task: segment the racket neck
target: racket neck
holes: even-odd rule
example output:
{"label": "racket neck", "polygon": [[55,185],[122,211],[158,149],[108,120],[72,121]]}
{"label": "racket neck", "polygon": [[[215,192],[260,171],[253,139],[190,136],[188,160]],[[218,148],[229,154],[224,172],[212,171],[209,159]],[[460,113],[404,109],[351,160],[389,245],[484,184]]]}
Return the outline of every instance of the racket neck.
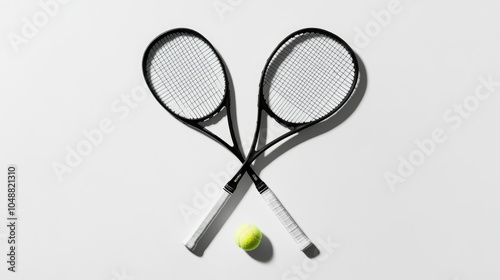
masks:
{"label": "racket neck", "polygon": [[262,119],[262,111],[264,110],[262,106],[263,102],[262,98],[259,97],[258,108],[258,113],[255,131],[254,133],[254,137],[251,145],[249,154],[247,155],[247,159],[248,158],[252,157],[255,152],[258,142],[259,142],[260,134]]}
{"label": "racket neck", "polygon": [[233,193],[237,186],[240,181],[245,173],[247,171],[254,181],[258,189],[267,188],[262,180],[255,174],[251,168],[249,168],[251,164],[255,158],[256,148],[259,138],[261,122],[262,114],[261,99],[259,99],[258,111],[258,115],[257,119],[256,128],[253,141],[249,152],[246,159],[240,169],[226,185],[225,190],[231,193]]}
{"label": "racket neck", "polygon": [[230,89],[226,89],[226,94],[225,107],[227,118],[228,127],[233,145],[233,147],[232,152],[237,156],[240,161],[244,161],[244,157],[243,152],[239,144],[234,127],[231,108],[231,96],[229,90]]}
{"label": "racket neck", "polygon": [[[232,194],[245,173],[249,168],[251,163],[252,162],[247,159],[243,164],[239,170],[226,185],[225,187],[226,191],[230,192]],[[258,178],[257,176],[253,176],[252,179]],[[256,175],[255,172],[254,175]],[[261,181],[260,178],[259,181]]]}

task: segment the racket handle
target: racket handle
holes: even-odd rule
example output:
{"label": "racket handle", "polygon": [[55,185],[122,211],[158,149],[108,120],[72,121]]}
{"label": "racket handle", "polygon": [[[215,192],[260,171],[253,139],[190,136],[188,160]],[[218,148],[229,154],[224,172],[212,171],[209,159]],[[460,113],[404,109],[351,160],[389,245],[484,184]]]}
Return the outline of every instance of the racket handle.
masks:
{"label": "racket handle", "polygon": [[192,251],[195,249],[197,244],[201,239],[203,235],[207,230],[211,224],[215,219],[226,203],[231,195],[227,191],[223,190],[220,196],[207,214],[200,222],[196,227],[193,233],[186,238],[183,243],[185,247]]}
{"label": "racket handle", "polygon": [[275,214],[289,233],[294,239],[298,246],[303,251],[307,248],[313,244],[310,240],[294,220],[275,195],[270,189],[266,189],[262,194],[264,199]]}

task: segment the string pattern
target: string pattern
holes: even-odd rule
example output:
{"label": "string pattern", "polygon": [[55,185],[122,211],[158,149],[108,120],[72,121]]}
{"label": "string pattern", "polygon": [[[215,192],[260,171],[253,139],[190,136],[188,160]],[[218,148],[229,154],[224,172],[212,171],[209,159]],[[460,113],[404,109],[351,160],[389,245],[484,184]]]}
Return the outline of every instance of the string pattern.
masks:
{"label": "string pattern", "polygon": [[269,109],[278,117],[290,123],[299,124],[311,122],[321,118],[336,110],[348,96],[352,85],[355,81],[355,64],[354,59],[342,42],[323,34],[309,32],[296,35],[284,43],[273,56],[266,70],[263,86],[263,95]]}
{"label": "string pattern", "polygon": [[159,98],[171,111],[180,116],[189,119],[200,119],[211,115],[219,106],[224,99],[226,79],[221,63],[211,47],[204,41],[195,35],[183,32],[179,32],[164,36],[151,47],[147,55],[145,72],[155,93]]}

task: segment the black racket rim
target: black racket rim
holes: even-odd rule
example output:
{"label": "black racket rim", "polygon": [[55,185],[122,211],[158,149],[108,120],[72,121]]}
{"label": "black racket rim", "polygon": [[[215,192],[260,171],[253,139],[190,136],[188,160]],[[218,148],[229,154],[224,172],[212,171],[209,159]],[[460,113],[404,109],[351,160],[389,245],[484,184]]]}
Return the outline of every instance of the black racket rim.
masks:
{"label": "black racket rim", "polygon": [[[222,58],[213,45],[202,35],[196,31],[188,28],[176,28],[164,32],[155,37],[148,46],[145,51],[143,55],[142,64],[142,70],[144,78],[149,89],[153,94],[155,98],[168,112],[178,119],[190,124],[196,124],[207,120],[211,118],[221,111],[226,105],[228,101],[229,91],[229,83],[226,68],[223,62]],[[183,117],[177,114],[168,107],[161,99],[159,95],[154,88],[150,80],[147,75],[147,70],[148,56],[151,50],[156,43],[165,37],[175,33],[186,33],[195,36],[200,39],[209,46],[216,56],[221,66],[223,73],[225,82],[224,97],[221,101],[219,105],[209,114],[200,118],[195,119],[191,119]]]}
{"label": "black racket rim", "polygon": [[[285,126],[294,128],[306,125],[317,123],[322,121],[334,114],[343,107],[343,106],[350,98],[357,84],[359,72],[359,65],[354,51],[342,38],[324,29],[310,27],[295,31],[282,40],[273,51],[267,60],[262,73],[259,85],[259,105],[260,109],[264,109],[268,115],[269,115],[279,123],[285,125]],[[314,121],[303,123],[297,123],[289,122],[280,118],[274,113],[272,111],[267,104],[264,97],[263,90],[264,81],[267,71],[272,59],[278,51],[287,41],[301,33],[316,33],[324,35],[337,41],[346,49],[353,59],[354,69],[354,75],[353,82],[346,96],[336,108],[324,116]]]}

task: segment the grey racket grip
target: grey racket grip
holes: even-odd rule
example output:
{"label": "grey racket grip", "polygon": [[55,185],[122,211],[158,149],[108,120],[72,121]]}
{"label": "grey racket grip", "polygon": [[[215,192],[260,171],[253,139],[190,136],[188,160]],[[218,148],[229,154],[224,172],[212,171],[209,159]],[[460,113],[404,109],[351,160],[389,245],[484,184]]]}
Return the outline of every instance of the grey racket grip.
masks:
{"label": "grey racket grip", "polygon": [[194,232],[185,239],[183,243],[185,247],[192,251],[195,249],[197,244],[201,239],[203,235],[207,230],[211,224],[215,219],[226,203],[231,195],[223,189],[218,199],[215,202],[211,209],[203,219],[199,223],[195,228]]}
{"label": "grey racket grip", "polygon": [[275,214],[292,237],[293,237],[299,248],[303,251],[307,248],[313,244],[310,240],[297,224],[275,195],[269,188],[262,193],[264,199]]}

